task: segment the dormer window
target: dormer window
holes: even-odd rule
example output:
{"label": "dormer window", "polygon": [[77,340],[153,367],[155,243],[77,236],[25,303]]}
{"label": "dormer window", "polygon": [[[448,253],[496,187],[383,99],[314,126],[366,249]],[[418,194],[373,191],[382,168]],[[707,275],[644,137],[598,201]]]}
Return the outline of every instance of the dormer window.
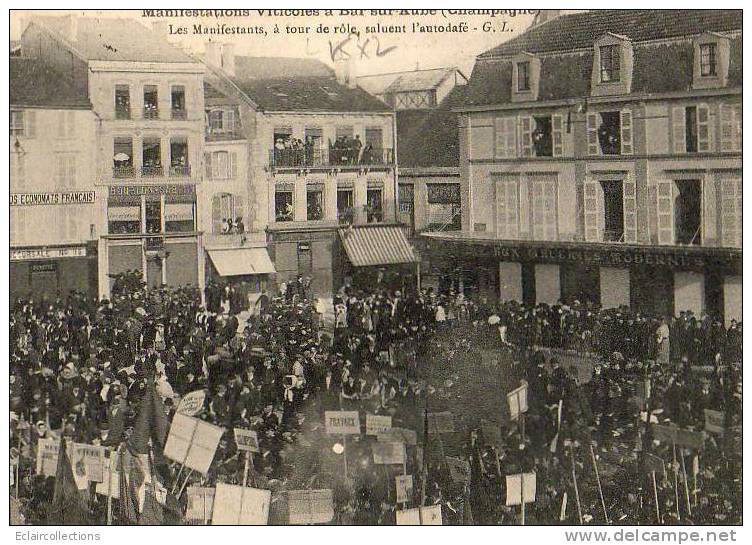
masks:
{"label": "dormer window", "polygon": [[517,92],[525,92],[530,91],[530,62],[526,61],[527,62],[517,62]]}
{"label": "dormer window", "polygon": [[607,83],[618,82],[621,80],[620,57],[620,46],[616,45],[600,46],[600,65],[601,83]]}
{"label": "dormer window", "polygon": [[708,43],[700,45],[700,73],[702,77],[714,77],[717,73],[716,68],[717,48],[717,44],[713,43]]}

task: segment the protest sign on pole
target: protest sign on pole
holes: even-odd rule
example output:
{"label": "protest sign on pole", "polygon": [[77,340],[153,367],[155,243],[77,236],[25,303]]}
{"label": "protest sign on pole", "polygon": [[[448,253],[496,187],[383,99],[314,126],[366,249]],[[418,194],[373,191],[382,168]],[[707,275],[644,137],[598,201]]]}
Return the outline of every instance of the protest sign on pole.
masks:
{"label": "protest sign on pole", "polygon": [[361,430],[358,411],[325,411],[325,428],[327,434],[334,434],[347,435],[360,434]]}
{"label": "protest sign on pole", "polygon": [[194,416],[199,413],[203,409],[206,397],[206,390],[201,389],[187,394],[180,400],[176,410],[176,413],[188,416]]}
{"label": "protest sign on pole", "polygon": [[441,505],[434,505],[432,506],[415,508],[396,511],[396,526],[433,525],[442,525],[442,520]]}
{"label": "protest sign on pole", "polygon": [[234,433],[237,449],[241,451],[254,452],[260,452],[257,432],[250,430],[239,428],[234,428]]}
{"label": "protest sign on pole", "polygon": [[387,432],[382,432],[377,435],[377,440],[380,442],[402,442],[410,446],[417,446],[417,432],[406,428],[393,427]]}
{"label": "protest sign on pole", "polygon": [[390,416],[375,415],[368,413],[366,415],[366,435],[377,435],[389,432],[392,428],[392,417]]}
{"label": "protest sign on pole", "polygon": [[513,506],[523,503],[531,503],[535,502],[536,496],[536,473],[526,473],[522,474],[506,475],[506,506]]}
{"label": "protest sign on pole", "polygon": [[268,521],[271,496],[271,491],[221,483],[217,483],[213,504],[212,525],[266,525]]}
{"label": "protest sign on pole", "polygon": [[119,499],[120,483],[120,473],[117,469],[117,455],[113,453],[111,456],[115,456],[115,458],[110,457],[109,461],[104,470],[103,481],[96,484],[96,493],[110,497],[113,499]]}
{"label": "protest sign on pole", "polygon": [[105,447],[87,444],[74,443],[71,458],[71,463],[74,468],[74,474],[77,466],[83,466],[89,481],[96,482],[102,482],[104,478],[104,474],[106,463],[105,453],[106,451]]}
{"label": "protest sign on pole", "polygon": [[720,411],[708,409],[704,409],[705,424],[704,429],[706,432],[719,435],[723,435],[725,431],[724,418],[724,413]]}
{"label": "protest sign on pole", "polygon": [[687,448],[695,450],[703,448],[705,436],[703,432],[684,429],[674,425],[651,424],[654,439],[681,448]]}
{"label": "protest sign on pole", "polygon": [[454,425],[453,414],[447,410],[443,412],[433,413],[428,413],[428,429],[429,433],[441,434],[446,433],[453,433],[455,430]]}
{"label": "protest sign on pole", "polygon": [[406,462],[405,447],[404,443],[398,442],[376,442],[372,444],[373,459],[375,464],[402,464]]}
{"label": "protest sign on pole", "polygon": [[187,506],[185,516],[188,521],[201,521],[205,524],[211,521],[212,517],[215,493],[215,488],[209,487],[191,486],[187,488]]}
{"label": "protest sign on pole", "polygon": [[500,424],[481,419],[481,428],[485,444],[496,447],[503,445],[503,441]]}
{"label": "protest sign on pole", "polygon": [[527,383],[523,385],[511,391],[507,395],[510,417],[511,420],[517,420],[521,414],[528,412],[528,401],[527,397],[528,387]]}
{"label": "protest sign on pole", "polygon": [[450,476],[453,482],[466,484],[469,483],[471,475],[471,471],[469,462],[460,458],[446,456],[445,460],[449,468]]}
{"label": "protest sign on pole", "polygon": [[200,473],[206,475],[215,453],[224,429],[195,418],[180,414],[175,414],[165,446],[164,451],[165,456],[182,464],[187,467]]}
{"label": "protest sign on pole", "polygon": [[322,524],[330,522],[334,518],[333,497],[333,493],[331,489],[323,489],[319,490],[293,490],[288,492],[289,524]]}
{"label": "protest sign on pole", "polygon": [[60,443],[60,439],[39,438],[37,448],[36,471],[36,475],[52,476],[56,475]]}
{"label": "protest sign on pole", "polygon": [[395,477],[396,487],[396,502],[399,503],[406,504],[412,500],[414,487],[412,475],[399,475]]}

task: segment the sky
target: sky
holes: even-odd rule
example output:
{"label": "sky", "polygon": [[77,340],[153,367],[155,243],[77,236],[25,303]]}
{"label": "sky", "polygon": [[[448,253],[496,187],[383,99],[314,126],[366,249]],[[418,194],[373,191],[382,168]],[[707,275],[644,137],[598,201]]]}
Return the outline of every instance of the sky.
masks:
{"label": "sky", "polygon": [[[144,17],[141,10],[120,11],[110,10],[73,11],[69,10],[47,10],[40,15],[62,15],[72,13],[85,17],[131,17],[148,26],[155,20],[172,25],[173,32],[182,27],[188,34],[167,34],[167,38],[200,53],[208,40],[235,43],[237,54],[255,56],[312,57],[331,65],[331,50],[339,47],[356,60],[354,68],[357,75],[362,75],[450,66],[457,66],[469,77],[476,56],[481,53],[523,32],[533,20],[532,14],[500,15],[458,15],[440,12],[435,15],[397,15],[397,9],[393,15],[371,16],[368,9],[363,15],[340,15],[338,10],[334,10],[334,16],[326,17],[321,9],[319,16],[300,17],[264,16],[251,9],[252,15],[247,17],[192,17],[170,18]],[[215,28],[220,25],[262,28],[266,33],[247,34],[243,36],[194,34],[194,25],[200,25],[204,28]],[[19,39],[25,21],[39,12],[12,10],[10,27],[11,39]],[[452,32],[415,32],[419,30],[430,30],[434,25],[451,26]],[[391,27],[390,31],[371,34],[366,31],[376,25]],[[455,32],[462,23],[467,24],[468,32]],[[316,32],[320,25],[329,29],[329,33]],[[361,32],[359,36],[348,34],[351,29]],[[295,27],[296,33],[288,32],[287,26]],[[280,30],[279,34],[273,34],[275,23]]]}

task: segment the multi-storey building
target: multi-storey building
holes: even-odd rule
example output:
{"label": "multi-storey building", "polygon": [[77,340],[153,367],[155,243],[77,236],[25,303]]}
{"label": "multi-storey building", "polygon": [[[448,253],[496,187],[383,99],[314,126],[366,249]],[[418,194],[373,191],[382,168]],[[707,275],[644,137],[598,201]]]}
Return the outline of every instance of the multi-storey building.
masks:
{"label": "multi-storey building", "polygon": [[95,117],[85,89],[76,85],[68,72],[52,70],[27,51],[10,58],[10,292],[12,296],[42,295],[53,298],[71,291],[96,296],[98,218],[95,186],[96,172],[91,160],[96,152]]}
{"label": "multi-storey building", "polygon": [[[394,167],[394,115],[388,106],[355,86],[354,79],[346,79],[346,67],[342,66],[337,73],[322,63],[307,59],[238,57],[224,47],[209,46],[206,61],[213,69],[210,84],[219,93],[232,99],[239,110],[209,113],[209,123],[219,123],[219,117],[230,113],[234,124],[238,113],[243,137],[247,140],[249,184],[247,205],[243,209],[245,227],[255,233],[266,228],[268,249],[276,272],[275,281],[278,286],[299,276],[310,277],[313,291],[319,297],[330,297],[334,289],[348,281],[356,266],[361,272],[372,271],[376,278],[381,267],[407,265],[413,269],[415,257],[401,228],[396,225],[396,177]],[[370,275],[358,274],[363,280]]]}
{"label": "multi-storey building", "polygon": [[125,19],[94,19],[69,16],[40,18],[32,21],[22,35],[21,47],[53,70],[69,75],[76,89],[88,96],[96,118],[97,153],[87,158],[94,164],[100,217],[95,224],[98,236],[98,288],[101,295],[109,293],[113,275],[129,270],[139,270],[148,286],[203,285],[202,241],[196,222],[196,187],[202,176],[204,118],[203,65],[136,21]]}
{"label": "multi-storey building", "polygon": [[616,11],[571,14],[550,20],[478,57],[461,111],[460,133],[462,196],[462,232],[427,235],[436,251],[445,251],[448,260],[476,264],[467,282],[499,298],[554,304],[559,301],[590,300],[606,308],[622,306],[671,315],[684,310],[723,316],[728,320],[741,317],[741,171],[742,19],[740,11]]}

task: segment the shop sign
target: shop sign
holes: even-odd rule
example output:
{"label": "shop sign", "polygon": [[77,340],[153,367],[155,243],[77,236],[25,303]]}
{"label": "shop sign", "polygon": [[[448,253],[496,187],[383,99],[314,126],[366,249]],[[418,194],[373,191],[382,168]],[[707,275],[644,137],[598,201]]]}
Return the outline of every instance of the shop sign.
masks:
{"label": "shop sign", "polygon": [[51,259],[71,257],[84,257],[87,255],[85,246],[78,246],[76,247],[45,247],[37,248],[15,249],[10,249],[10,261],[36,260]]}
{"label": "shop sign", "polygon": [[10,206],[60,205],[91,204],[96,201],[96,195],[95,191],[79,191],[77,192],[50,192],[28,193],[18,193],[10,195]]}
{"label": "shop sign", "polygon": [[196,191],[195,185],[191,184],[171,184],[167,185],[126,185],[120,186],[114,185],[109,187],[109,193],[110,197],[129,197],[145,195],[169,195],[173,196],[188,195],[195,195]]}
{"label": "shop sign", "polygon": [[57,271],[57,262],[42,262],[40,263],[36,263],[31,265],[31,274],[53,273]]}

